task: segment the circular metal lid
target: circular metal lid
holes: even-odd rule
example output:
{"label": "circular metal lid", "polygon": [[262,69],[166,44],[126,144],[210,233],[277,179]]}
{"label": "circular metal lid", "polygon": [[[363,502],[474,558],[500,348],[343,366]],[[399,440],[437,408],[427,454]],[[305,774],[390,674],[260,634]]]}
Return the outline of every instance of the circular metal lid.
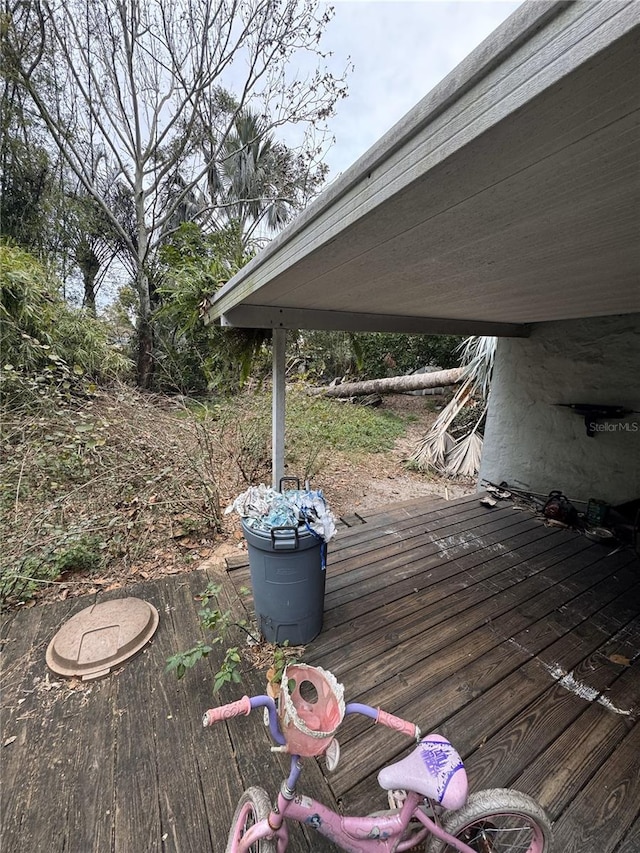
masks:
{"label": "circular metal lid", "polygon": [[159,620],[158,612],[151,604],[135,597],[130,597],[95,604],[79,612],[66,622],[51,640],[46,653],[46,663],[58,675],[79,677],[83,680],[90,680],[105,676],[114,668],[130,658],[143,648],[155,633]]}

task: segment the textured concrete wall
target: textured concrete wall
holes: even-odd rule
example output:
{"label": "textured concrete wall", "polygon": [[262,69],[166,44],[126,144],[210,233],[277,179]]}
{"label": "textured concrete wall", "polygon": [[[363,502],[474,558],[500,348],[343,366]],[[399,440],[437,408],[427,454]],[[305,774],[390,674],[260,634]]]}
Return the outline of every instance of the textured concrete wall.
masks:
{"label": "textured concrete wall", "polygon": [[505,480],[543,494],[557,488],[576,500],[600,499],[616,504],[640,497],[640,414],[631,415],[621,421],[611,421],[592,437],[587,437],[583,419],[569,409],[554,405],[558,403],[588,403],[622,405],[629,409],[640,410],[640,314],[548,323],[535,326],[529,339],[501,339],[498,345],[480,476],[496,483]]}

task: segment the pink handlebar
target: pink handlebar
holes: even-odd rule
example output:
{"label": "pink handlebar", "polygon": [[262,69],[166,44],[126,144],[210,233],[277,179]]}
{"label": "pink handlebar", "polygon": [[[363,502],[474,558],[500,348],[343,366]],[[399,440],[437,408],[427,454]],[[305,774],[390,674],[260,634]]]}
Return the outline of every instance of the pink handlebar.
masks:
{"label": "pink handlebar", "polygon": [[383,725],[391,729],[407,735],[412,738],[419,739],[420,735],[420,730],[415,724],[393,715],[379,708],[375,723]]}
{"label": "pink handlebar", "polygon": [[251,711],[251,701],[249,697],[245,695],[240,700],[218,707],[207,710],[204,714],[202,722],[204,727],[210,726],[217,722],[241,715],[249,715]]}

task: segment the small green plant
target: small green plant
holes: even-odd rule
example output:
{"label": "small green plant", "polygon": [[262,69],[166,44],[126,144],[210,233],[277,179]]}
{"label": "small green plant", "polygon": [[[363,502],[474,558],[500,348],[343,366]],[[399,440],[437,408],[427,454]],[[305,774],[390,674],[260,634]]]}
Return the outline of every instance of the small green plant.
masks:
{"label": "small green plant", "polygon": [[[289,664],[295,664],[298,660],[298,650],[289,647],[289,641],[285,640],[282,646],[274,646],[273,661],[271,666],[267,673],[267,677],[269,682],[274,685],[281,685],[284,671]],[[295,688],[295,680],[290,678],[287,682],[288,692],[292,693]]]}
{"label": "small green plant", "polygon": [[[254,665],[259,666],[266,650],[271,666],[267,673],[268,681],[279,686],[285,666],[297,662],[300,651],[298,647],[290,648],[287,640],[282,646],[261,643],[259,638],[254,635],[247,620],[235,618],[231,608],[225,609],[221,607],[219,597],[222,590],[221,586],[211,581],[199,597],[201,604],[198,614],[201,627],[212,636],[208,643],[200,640],[192,648],[177,653],[168,658],[165,672],[175,672],[179,680],[203,658],[207,657],[216,647],[225,643],[231,628],[241,629],[247,636],[252,644],[248,647],[260,652],[250,656]],[[225,649],[224,657],[219,669],[214,675],[213,693],[217,693],[227,683],[239,683],[242,679],[242,670],[243,656],[238,645]],[[239,591],[241,595],[248,594],[249,590],[242,586]],[[295,684],[291,679],[289,685],[290,692],[294,689]]]}
{"label": "small green plant", "polygon": [[88,534],[76,534],[62,538],[50,547],[25,556],[17,565],[5,566],[0,565],[0,603],[10,599],[18,601],[26,601],[33,597],[38,590],[56,580],[66,573],[83,571],[94,572],[102,566],[103,558],[99,538]]}
{"label": "small green plant", "polygon": [[[198,614],[202,628],[213,635],[210,644],[199,640],[191,649],[177,653],[167,659],[166,672],[175,671],[176,675],[180,679],[203,658],[208,656],[215,646],[223,643],[232,627],[241,628],[254,643],[260,642],[249,629],[247,621],[235,619],[230,608],[226,609],[221,608],[219,598],[222,586],[210,582],[200,596],[201,606]],[[242,660],[238,647],[234,646],[226,649],[222,664],[214,676],[214,693],[218,692],[225,683],[237,683],[241,681],[241,666]]]}
{"label": "small green plant", "polygon": [[241,677],[239,669],[241,661],[241,658],[237,647],[233,647],[226,650],[225,656],[222,664],[219,670],[214,677],[214,685],[213,689],[214,693],[218,692],[225,683],[237,683],[241,681]]}
{"label": "small green plant", "polygon": [[201,659],[207,656],[213,650],[212,646],[206,644],[202,641],[198,641],[191,649],[175,654],[168,659],[166,669],[167,672],[175,671],[179,680],[185,675],[187,670],[191,668]]}

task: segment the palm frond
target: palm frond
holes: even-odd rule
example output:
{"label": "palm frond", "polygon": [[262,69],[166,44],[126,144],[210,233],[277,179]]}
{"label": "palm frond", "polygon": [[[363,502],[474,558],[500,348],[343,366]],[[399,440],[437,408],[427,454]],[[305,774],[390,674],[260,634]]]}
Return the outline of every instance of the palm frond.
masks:
{"label": "palm frond", "polygon": [[458,441],[448,454],[446,460],[445,470],[448,475],[453,476],[472,477],[476,476],[479,470],[482,453],[483,438],[474,430]]}
{"label": "palm frond", "polygon": [[464,367],[463,377],[471,381],[474,392],[480,395],[486,400],[489,393],[497,343],[497,336],[474,336],[466,339],[459,347],[461,363]]}
{"label": "palm frond", "polygon": [[418,444],[415,450],[409,458],[419,469],[425,470],[432,468],[440,472],[444,472],[446,465],[446,457],[455,443],[448,431],[455,418],[464,407],[472,392],[471,382],[465,381],[458,389],[454,396],[441,412],[428,433]]}
{"label": "palm frond", "polygon": [[444,430],[437,432],[433,430],[420,442],[420,445],[410,457],[410,461],[414,463],[419,469],[424,470],[432,469],[440,473],[445,472],[447,456],[455,445],[455,441],[448,432]]}
{"label": "palm frond", "polygon": [[489,394],[497,341],[496,336],[468,337],[460,346],[461,362],[464,367],[462,381],[454,396],[437,418],[428,434],[418,444],[410,459],[419,469],[426,470],[432,468],[441,473],[475,476],[479,468],[482,445],[482,438],[476,432],[484,414],[484,410],[470,434],[449,446],[445,438],[451,425],[456,417],[474,394],[479,395],[486,401]]}

